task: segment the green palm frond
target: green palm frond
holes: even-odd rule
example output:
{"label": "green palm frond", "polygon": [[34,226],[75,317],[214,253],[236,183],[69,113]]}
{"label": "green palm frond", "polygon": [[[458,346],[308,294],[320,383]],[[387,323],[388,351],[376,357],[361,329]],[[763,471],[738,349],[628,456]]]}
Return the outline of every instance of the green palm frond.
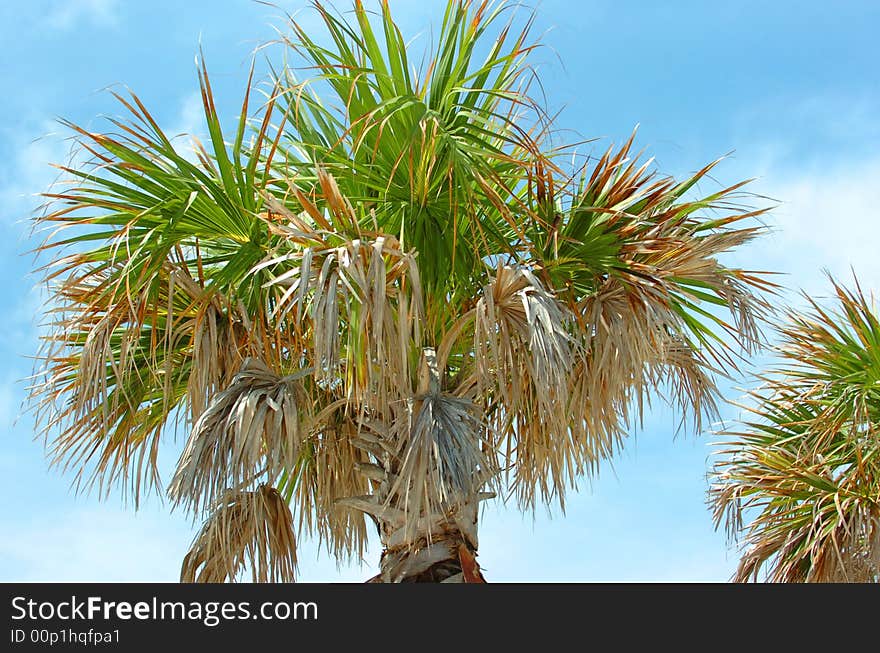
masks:
{"label": "green palm frond", "polygon": [[[412,354],[419,351],[424,310],[420,273],[413,253],[404,251],[394,236],[364,232],[349,240],[338,231],[308,233],[295,228],[274,225],[269,228],[283,239],[254,270],[264,271],[269,279],[265,284],[272,293],[272,319],[286,331],[292,347],[314,368],[317,380],[330,384],[343,377],[350,402],[380,410],[391,400],[399,399],[401,389],[411,387]],[[294,217],[304,227],[301,218]]]}
{"label": "green palm frond", "polygon": [[[51,286],[50,332],[45,341],[33,395],[46,434],[61,433],[50,445],[58,463],[76,467],[86,483],[123,480],[137,502],[141,490],[158,487],[157,452],[162,431],[188,403],[193,419],[205,409],[207,398],[237,372],[239,362],[249,355],[276,359],[261,312],[246,309],[265,302],[260,276],[246,274],[264,255],[267,229],[256,213],[268,168],[257,169],[264,150],[272,148],[266,137],[266,122],[257,134],[250,153],[244,153],[240,135],[230,152],[223,140],[206,70],[200,71],[206,123],[212,136],[212,152],[202,149],[197,164],[182,156],[136,96],[116,98],[130,114],[130,121],[111,120],[119,135],[92,133],[70,124],[94,159],[79,169],[64,168],[73,180],[69,189],[49,195],[57,209],[38,220],[52,230],[41,250],[54,257],[44,269],[46,282]],[[240,116],[239,133],[247,126],[247,115]],[[271,103],[262,109],[270,115]]]}
{"label": "green palm frond", "polygon": [[371,210],[360,213],[361,224],[394,235],[406,249],[418,250],[424,286],[438,304],[444,302],[447,292],[468,293],[475,277],[483,277],[482,258],[511,250],[503,230],[515,227],[524,208],[515,198],[526,168],[539,147],[538,138],[522,127],[524,111],[543,118],[539,105],[527,95],[531,69],[526,65],[528,25],[513,36],[509,23],[487,47],[485,59],[477,59],[477,48],[510,9],[501,4],[450,2],[427,68],[412,76],[413,63],[391,15],[390,3],[383,3],[379,18],[381,33],[374,32],[370,15],[359,2],[355,6],[356,26],[319,4],[315,4],[334,45],[329,49],[314,42],[305,29],[292,22],[293,36],[286,41],[300,57],[310,80],[300,84],[288,69],[278,80],[291,127],[281,144],[275,161],[281,177],[303,186],[314,183],[320,165],[338,181],[342,195]]}
{"label": "green palm frond", "polygon": [[858,286],[851,291],[832,279],[835,308],[825,308],[815,299],[805,295],[809,309],[804,312],[789,310],[787,323],[779,329],[779,363],[763,377],[764,387],[749,394],[753,404],[745,408],[752,416],[739,429],[723,432],[729,438],[718,453],[711,496],[717,525],[726,522],[731,535],[742,538],[743,556],[735,577],[739,582],[757,578],[762,569],[770,580],[787,582],[880,581],[880,407],[880,321],[875,308]]}

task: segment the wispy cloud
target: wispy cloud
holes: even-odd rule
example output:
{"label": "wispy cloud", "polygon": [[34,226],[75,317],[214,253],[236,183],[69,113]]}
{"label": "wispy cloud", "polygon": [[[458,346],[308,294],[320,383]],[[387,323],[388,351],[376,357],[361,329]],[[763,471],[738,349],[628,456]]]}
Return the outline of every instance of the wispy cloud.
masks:
{"label": "wispy cloud", "polygon": [[734,121],[738,149],[744,144],[750,144],[750,176],[770,166],[777,172],[784,167],[790,170],[804,169],[814,158],[821,157],[823,163],[870,156],[880,140],[880,123],[875,118],[880,108],[880,94],[863,92],[853,94],[800,96],[776,96],[757,103],[737,115]]}
{"label": "wispy cloud", "polygon": [[[67,180],[68,176],[53,165],[64,165],[72,167],[83,163],[86,158],[82,149],[75,146],[71,133],[56,122],[45,121],[36,125],[20,128],[19,133],[2,135],[8,143],[10,156],[0,162],[0,218],[8,223],[24,222],[43,201],[39,195],[52,188],[54,184]],[[168,137],[178,137],[174,141],[180,152],[188,158],[196,159],[187,137],[180,135],[186,134],[199,136],[203,130],[203,118],[200,95],[192,92],[180,99],[178,112],[164,129]]]}
{"label": "wispy cloud", "polygon": [[95,26],[109,27],[114,26],[118,23],[118,11],[119,5],[118,0],[57,0],[50,11],[47,18],[47,24],[55,29],[66,30],[72,29],[83,22]]}
{"label": "wispy cloud", "polygon": [[17,386],[17,378],[8,373],[4,377],[0,377],[0,431],[8,433],[17,414],[20,398]]}
{"label": "wispy cloud", "polygon": [[876,236],[880,220],[880,156],[843,161],[804,163],[797,167],[769,163],[763,176],[755,185],[755,190],[780,201],[768,220],[773,232],[742,251],[741,261],[755,268],[783,272],[788,275],[783,281],[786,286],[812,293],[826,293],[829,289],[823,273],[824,268],[846,284],[852,280],[851,267],[866,287],[880,293],[880,258],[877,254]]}
{"label": "wispy cloud", "polygon": [[0,162],[0,203],[3,207],[1,216],[8,224],[26,220],[35,208],[43,202],[39,194],[45,192],[57,181],[63,177],[63,173],[51,164],[69,164],[76,158],[76,154],[71,148],[72,142],[60,133],[58,124],[46,121],[34,129],[21,128],[21,132],[41,135],[29,140],[18,135],[9,138],[9,155],[5,161]]}
{"label": "wispy cloud", "polygon": [[194,92],[181,99],[179,107],[179,112],[175,121],[163,129],[168,137],[171,138],[177,152],[192,163],[198,160],[190,137],[202,138],[204,128],[204,116],[201,96],[199,92]]}

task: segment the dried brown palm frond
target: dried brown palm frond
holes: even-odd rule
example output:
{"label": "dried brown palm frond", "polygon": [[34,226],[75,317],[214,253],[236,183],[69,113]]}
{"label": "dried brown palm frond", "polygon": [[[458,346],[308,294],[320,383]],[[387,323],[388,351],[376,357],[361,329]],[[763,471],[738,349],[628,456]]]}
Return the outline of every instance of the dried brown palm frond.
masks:
{"label": "dried brown palm frond", "polygon": [[220,582],[236,580],[245,569],[250,569],[253,582],[294,582],[297,563],[293,520],[288,504],[275,489],[266,484],[255,490],[242,492],[228,491],[211,507],[211,511],[183,561],[180,582]]}
{"label": "dried brown palm frond", "polygon": [[460,320],[460,324],[472,320],[474,331],[473,350],[474,372],[460,383],[457,393],[476,402],[487,415],[494,446],[504,453],[510,469],[514,470],[519,497],[522,503],[533,506],[535,483],[541,485],[544,498],[563,495],[561,488],[583,464],[582,456],[568,438],[570,417],[567,411],[572,372],[583,353],[571,336],[574,317],[568,307],[547,290],[537,276],[526,268],[499,265],[491,283],[484,287],[474,309]]}
{"label": "dried brown palm frond", "polygon": [[851,519],[845,532],[847,537],[841,542],[841,554],[837,561],[841,565],[833,567],[834,573],[828,578],[834,582],[856,582],[861,583],[880,582],[880,510],[875,510],[869,515],[858,515]]}
{"label": "dried brown palm frond", "polygon": [[247,358],[229,386],[212,397],[210,404],[196,423],[178,463],[177,469],[168,490],[169,494],[177,504],[183,503],[197,512],[202,505],[213,503],[227,488],[239,490],[248,486],[264,473],[272,481],[285,470],[293,468],[300,454],[300,448],[309,428],[310,401],[300,380],[311,372],[304,370],[281,378],[258,359]]}
{"label": "dried brown palm frond", "polygon": [[[619,432],[616,423],[619,418],[626,424],[631,404],[642,400],[646,389],[645,366],[659,361],[661,354],[657,345],[665,336],[667,315],[660,311],[662,304],[641,296],[627,293],[625,285],[609,278],[596,293],[584,299],[580,307],[581,316],[588,327],[586,338],[589,355],[581,369],[582,373],[572,391],[579,394],[575,404],[588,410],[586,423],[600,424],[604,420],[611,424],[611,428],[598,430],[599,434]],[[614,442],[600,441],[596,447],[598,455],[611,454]]]}
{"label": "dried brown palm frond", "polygon": [[569,376],[576,353],[569,331],[572,317],[567,307],[558,301],[528,269],[499,265],[492,282],[484,288],[475,308],[474,348],[478,383],[481,390],[496,393],[507,406],[519,408],[528,392],[536,402],[526,408],[554,412],[566,404]]}
{"label": "dried brown palm frond", "polygon": [[[719,266],[716,255],[753,237],[751,229],[716,237],[694,238],[677,224],[661,221],[652,231],[622,249],[629,271],[608,275],[593,292],[586,294],[575,306],[577,333],[584,355],[575,359],[575,368],[570,377],[570,397],[566,413],[571,430],[560,430],[551,438],[545,438],[540,454],[528,456],[538,473],[520,476],[519,486],[531,490],[538,486],[543,496],[561,496],[564,479],[571,479],[585,470],[596,470],[599,461],[614,454],[631,426],[639,421],[653,394],[663,395],[680,409],[682,428],[691,415],[695,432],[702,431],[703,419],[717,414],[717,375],[738,365],[729,342],[717,340],[700,319],[716,320],[696,304],[716,293],[714,304],[725,303],[736,323],[732,326],[718,319],[721,328],[747,351],[753,351],[761,341],[759,325],[771,308],[745,284],[752,282],[747,274]],[[553,429],[542,425],[536,430],[536,438]],[[532,506],[533,495],[528,493],[520,495]]]}
{"label": "dried brown palm frond", "polygon": [[482,449],[487,444],[486,427],[478,418],[479,408],[471,401],[443,393],[435,393],[411,400],[392,426],[392,433],[399,443],[400,468],[388,498],[403,509],[406,533],[415,534],[419,529],[419,523],[435,515],[442,515],[475,494],[493,474],[491,459]]}
{"label": "dried brown palm frond", "polygon": [[304,444],[297,464],[279,487],[282,494],[298,506],[298,532],[313,536],[338,560],[363,558],[367,541],[367,526],[363,513],[345,506],[340,500],[351,497],[368,495],[374,488],[369,479],[363,472],[364,467],[374,467],[366,452],[355,445],[357,425],[341,411],[336,411],[315,430]]}
{"label": "dried brown palm frond", "polygon": [[596,294],[586,298],[580,305],[581,317],[592,328],[586,338],[587,357],[579,382],[573,390],[578,396],[572,405],[572,411],[587,409],[582,425],[601,425],[603,420],[609,423],[601,428],[585,432],[584,437],[599,436],[593,446],[596,454],[603,457],[611,454],[617,444],[614,437],[634,421],[638,421],[652,393],[663,387],[682,410],[682,415],[694,414],[696,431],[701,429],[701,417],[715,411],[715,382],[711,375],[713,369],[705,359],[702,351],[687,339],[685,324],[661,288],[648,284],[629,284],[613,278],[606,281]]}
{"label": "dried brown palm frond", "polygon": [[256,354],[253,347],[248,347],[249,341],[247,330],[240,320],[233,319],[233,311],[223,312],[212,303],[207,305],[194,319],[192,354],[192,369],[187,386],[187,398],[189,406],[191,423],[195,424],[199,418],[207,408],[212,397],[230,384],[247,356]]}
{"label": "dried brown palm frond", "polygon": [[[555,502],[564,512],[566,491],[576,488],[576,480],[585,473],[594,469],[597,459],[592,456],[592,433],[589,440],[581,439],[581,432],[571,425],[572,418],[563,406],[554,413],[518,411],[506,413],[504,425],[510,435],[504,440],[505,456],[508,468],[512,470],[512,489],[520,507],[525,510],[533,510],[539,502],[549,505]],[[568,416],[568,421],[564,421],[564,416]]]}
{"label": "dried brown palm frond", "polygon": [[[581,204],[565,229],[582,235],[583,247],[592,242],[598,253],[618,263],[583,294],[572,293],[584,348],[589,352],[572,406],[578,428],[600,456],[610,455],[626,428],[639,419],[652,394],[664,395],[681,409],[682,423],[692,414],[694,431],[701,431],[704,417],[715,415],[718,392],[715,376],[737,369],[742,351],[753,352],[763,343],[760,324],[773,309],[761,293],[776,287],[756,274],[725,267],[719,256],[750,241],[762,231],[760,226],[741,227],[736,224],[762,212],[738,212],[726,200],[740,185],[725,189],[705,199],[686,202],[680,197],[711,169],[711,164],[680,185],[669,179],[655,180],[645,165],[636,170],[636,162],[627,159],[631,141],[612,157],[610,149],[599,163],[582,193]],[[709,208],[732,213],[715,219],[697,217],[696,211]],[[722,318],[721,311],[730,313],[732,324]]]}
{"label": "dried brown palm frond", "polygon": [[649,368],[649,378],[654,388],[661,388],[671,404],[681,410],[680,429],[685,427],[691,415],[693,419],[693,430],[698,433],[702,432],[704,416],[712,417],[719,415],[718,406],[719,392],[715,375],[724,376],[725,372],[707,359],[704,351],[683,340],[680,336],[670,338],[664,345],[660,364]]}
{"label": "dried brown palm frond", "polygon": [[388,403],[401,397],[401,389],[411,387],[412,352],[417,351],[421,338],[421,322],[424,312],[420,278],[414,255],[403,251],[395,237],[387,235],[350,239],[337,235],[331,239],[341,243],[335,246],[303,246],[297,241],[305,232],[298,231],[279,246],[276,252],[255,269],[268,270],[273,279],[266,284],[277,288],[273,317],[295,334],[296,342],[316,371],[316,378],[326,383],[344,383],[345,395],[355,404],[381,412]]}
{"label": "dried brown palm frond", "polygon": [[356,214],[348,198],[342,194],[334,177],[321,165],[316,165],[315,170],[317,184],[308,192],[301,188],[292,180],[287,181],[289,193],[302,210],[298,212],[292,210],[286,202],[292,198],[286,196],[283,201],[267,191],[263,193],[267,211],[259,215],[266,222],[271,232],[282,237],[288,241],[297,243],[303,246],[327,246],[329,242],[344,235],[350,238],[362,236],[362,230],[358,223]]}
{"label": "dried brown palm frond", "polygon": [[30,395],[47,441],[52,463],[77,469],[76,484],[85,490],[96,484],[103,493],[119,480],[125,494],[130,492],[137,504],[141,490],[160,486],[156,457],[165,417],[177,403],[182,369],[189,355],[193,316],[200,292],[184,280],[187,274],[169,263],[160,267],[139,292],[126,294],[113,279],[120,266],[115,264],[69,273],[74,261],[60,265],[69,274],[59,279],[54,271],[48,275],[55,281],[47,314],[50,318],[38,358],[43,367],[37,369]]}

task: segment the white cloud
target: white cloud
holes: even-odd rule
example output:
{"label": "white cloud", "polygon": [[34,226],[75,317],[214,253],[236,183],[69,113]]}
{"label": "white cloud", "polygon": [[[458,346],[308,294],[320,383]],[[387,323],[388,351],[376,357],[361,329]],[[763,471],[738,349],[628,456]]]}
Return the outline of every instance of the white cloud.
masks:
{"label": "white cloud", "polygon": [[7,373],[0,381],[0,432],[5,433],[9,433],[12,424],[18,413],[18,406],[20,399],[19,389],[17,386],[17,379],[12,375]]}
{"label": "white cloud", "polygon": [[178,154],[182,156],[191,162],[198,162],[190,136],[195,136],[201,139],[204,128],[204,115],[202,101],[200,93],[194,92],[182,98],[178,115],[175,121],[163,130],[172,141]]}
{"label": "white cloud", "polygon": [[47,20],[48,25],[54,28],[68,31],[82,22],[86,22],[93,25],[107,27],[116,25],[118,21],[118,0],[57,0],[48,15]]}
{"label": "white cloud", "polygon": [[803,166],[803,150],[823,151],[825,159],[843,153],[849,157],[874,150],[880,134],[880,124],[875,120],[880,104],[877,94],[859,93],[834,96],[824,94],[802,97],[787,97],[773,96],[756,103],[736,116],[737,143],[761,142],[761,146],[755,149],[769,156],[758,157],[758,163],[785,163],[790,167]]}
{"label": "white cloud", "polygon": [[[59,165],[75,167],[85,161],[87,152],[74,146],[71,133],[55,122],[45,121],[29,129],[21,129],[29,136],[23,137],[19,134],[9,134],[8,141],[13,156],[0,163],[0,204],[3,208],[0,218],[10,223],[25,223],[45,200],[39,195],[50,190],[54,184],[68,180],[69,176],[52,166]],[[165,129],[166,134],[171,137],[187,134],[200,135],[203,130],[203,117],[200,94],[193,93],[185,96],[180,102],[178,113]],[[195,162],[195,156],[186,137],[180,137],[174,141],[181,154]]]}
{"label": "white cloud", "polygon": [[23,223],[43,201],[39,194],[45,192],[65,175],[51,164],[70,165],[76,158],[76,153],[71,148],[71,141],[58,131],[58,125],[47,121],[34,130],[21,130],[42,134],[29,140],[20,137],[10,138],[9,143],[13,155],[0,166],[0,201],[3,207],[3,218],[9,223]]}
{"label": "white cloud", "polygon": [[755,185],[755,190],[782,202],[773,211],[768,221],[774,232],[742,250],[738,261],[755,268],[788,273],[782,281],[786,286],[816,294],[828,294],[829,288],[822,269],[827,268],[835,277],[847,284],[852,280],[851,266],[865,288],[880,292],[880,257],[877,253],[877,231],[880,226],[880,157],[848,161],[805,165],[795,169],[788,165],[768,164],[764,175]]}

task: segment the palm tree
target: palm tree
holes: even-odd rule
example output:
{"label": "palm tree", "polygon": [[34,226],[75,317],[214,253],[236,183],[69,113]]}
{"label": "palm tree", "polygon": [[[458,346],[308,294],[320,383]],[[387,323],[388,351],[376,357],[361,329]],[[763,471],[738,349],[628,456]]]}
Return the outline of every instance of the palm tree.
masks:
{"label": "palm tree", "polygon": [[696,196],[714,163],[682,181],[658,176],[631,151],[633,139],[595,159],[573,157],[575,144],[551,145],[557,136],[542,105],[530,96],[529,29],[505,3],[449,1],[435,46],[418,69],[385,2],[375,16],[356,1],[352,20],[314,2],[326,31],[319,39],[292,20],[285,44],[302,65],[275,70],[255,118],[248,113],[256,92],[250,80],[236,127],[225,137],[204,62],[198,68],[209,144],[196,143],[196,158],[182,155],[138,98],[117,96],[129,118],[111,121],[115,132],[93,133],[70,124],[93,161],[65,169],[75,180],[37,224],[52,229],[43,246],[52,320],[31,397],[53,461],[75,470],[78,485],[105,493],[115,486],[136,501],[143,492],[162,488],[156,454],[177,426],[190,434],[167,491],[173,502],[206,519],[183,564],[182,580],[231,581],[249,569],[255,581],[292,579],[298,535],[317,537],[339,560],[361,555],[372,523],[384,547],[377,581],[480,581],[477,530],[479,504],[500,493],[526,511],[541,503],[564,505],[567,490],[616,450],[652,395],[667,397],[695,429],[716,408],[716,373],[735,369],[742,351],[755,347],[769,283],[760,275],[722,265],[717,255],[743,245],[762,230],[739,201],[742,184]]}
{"label": "palm tree", "polygon": [[779,363],[761,378],[764,386],[749,393],[748,418],[740,428],[724,432],[730,438],[715,468],[711,493],[717,526],[725,520],[732,535],[742,537],[744,552],[734,578],[738,581],[757,580],[762,568],[769,580],[787,582],[880,582],[880,363],[880,317],[856,281],[854,290],[847,289],[831,278],[836,306],[828,309],[805,293],[808,309],[804,313],[789,309],[787,323],[779,327]]}

